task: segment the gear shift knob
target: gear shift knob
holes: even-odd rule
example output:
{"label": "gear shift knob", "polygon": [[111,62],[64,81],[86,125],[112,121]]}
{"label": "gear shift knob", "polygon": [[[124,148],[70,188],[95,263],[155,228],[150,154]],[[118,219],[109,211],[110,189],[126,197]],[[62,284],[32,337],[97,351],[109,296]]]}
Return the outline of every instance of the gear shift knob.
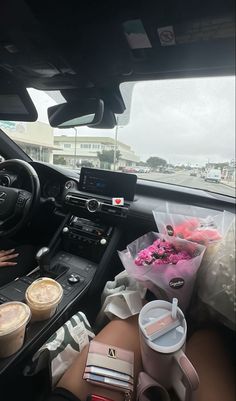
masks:
{"label": "gear shift knob", "polygon": [[47,247],[43,247],[41,248],[40,248],[36,255],[36,257],[39,267],[42,276],[43,275],[49,271],[50,264],[49,259],[49,255],[50,249]]}

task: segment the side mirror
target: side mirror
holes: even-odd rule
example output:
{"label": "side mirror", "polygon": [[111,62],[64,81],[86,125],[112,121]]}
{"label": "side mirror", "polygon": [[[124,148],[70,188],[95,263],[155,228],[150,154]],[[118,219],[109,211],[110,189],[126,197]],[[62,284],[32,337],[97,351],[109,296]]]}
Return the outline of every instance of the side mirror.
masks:
{"label": "side mirror", "polygon": [[98,124],[102,121],[104,109],[104,102],[100,99],[87,99],[65,103],[48,108],[48,118],[49,122],[52,127],[63,128],[70,128],[78,126],[94,126]]}

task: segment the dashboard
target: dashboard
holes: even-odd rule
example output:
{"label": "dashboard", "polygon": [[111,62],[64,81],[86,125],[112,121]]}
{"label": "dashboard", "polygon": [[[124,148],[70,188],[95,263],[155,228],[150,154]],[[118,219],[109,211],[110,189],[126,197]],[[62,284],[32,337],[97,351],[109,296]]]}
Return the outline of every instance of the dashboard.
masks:
{"label": "dashboard", "polygon": [[[78,172],[46,163],[33,161],[31,164],[35,169],[39,177],[41,188],[41,198],[46,199],[54,199],[57,207],[65,208],[65,212],[81,213],[79,212],[96,212],[105,216],[109,215],[114,217],[116,209],[118,218],[120,208],[112,209],[111,187],[113,192],[118,196],[122,196],[125,190],[132,187],[132,191],[128,194],[127,201],[124,205],[123,210],[128,209],[128,216],[136,221],[146,220],[153,221],[152,210],[157,209],[162,202],[168,201],[177,202],[181,204],[197,204],[202,207],[219,209],[223,209],[234,212],[234,201],[222,195],[209,193],[204,191],[157,182],[148,181],[139,179],[136,185],[136,179],[132,178],[133,174],[109,172],[111,177],[107,180],[107,172],[101,170],[91,169],[88,174],[88,169],[82,170],[81,180]],[[0,173],[0,185],[24,189],[30,191],[30,183],[28,178],[23,171],[8,171],[2,170]],[[119,185],[119,181],[124,187],[116,191],[115,190]],[[127,214],[120,211],[120,217]],[[99,177],[95,176],[99,173]]]}
{"label": "dashboard", "polygon": [[[71,171],[67,176],[66,169],[63,169],[63,172],[55,167],[47,164],[36,162],[32,162],[31,164],[35,169],[38,175],[40,181],[41,191],[41,198],[54,198],[56,202],[61,203],[63,194],[65,190],[73,189],[77,189],[79,181],[79,175],[75,174],[71,174]],[[0,185],[7,187],[12,187],[26,190],[31,191],[30,182],[28,177],[23,170],[21,171],[16,171],[12,170],[10,171],[2,170],[0,173]],[[72,180],[71,175],[74,175]]]}

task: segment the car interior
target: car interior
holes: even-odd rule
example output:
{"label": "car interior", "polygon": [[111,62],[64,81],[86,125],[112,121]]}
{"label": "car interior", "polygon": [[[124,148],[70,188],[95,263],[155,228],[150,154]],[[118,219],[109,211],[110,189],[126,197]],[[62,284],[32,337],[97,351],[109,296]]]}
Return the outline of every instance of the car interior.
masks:
{"label": "car interior", "polygon": [[[234,4],[233,0],[177,1],[105,1],[69,2],[21,0],[1,0],[0,52],[0,121],[36,121],[38,117],[36,108],[26,89],[32,88],[49,93],[58,90],[65,100],[65,104],[48,107],[48,121],[52,127],[89,126],[102,129],[110,129],[116,126],[118,118],[124,113],[126,108],[120,85],[126,82],[157,81],[198,77],[222,77],[235,75],[235,25]],[[78,310],[83,311],[93,326],[101,306],[101,294],[105,284],[123,270],[117,251],[122,250],[135,239],[150,231],[158,231],[152,212],[165,202],[173,202],[183,207],[191,205],[213,210],[235,213],[235,197],[202,189],[143,179],[132,173],[84,167],[79,170],[33,159],[0,128],[0,155],[5,160],[0,163],[0,240],[10,239],[19,244],[26,243],[34,247],[36,255],[30,273],[8,282],[0,288],[0,304],[10,301],[24,301],[25,290],[35,279],[44,276],[57,280],[64,289],[63,299],[55,313],[50,319],[29,325],[25,342],[20,350],[8,358],[0,358],[0,378],[3,400],[41,401],[49,389],[48,370],[31,377],[23,374],[24,369],[34,354],[50,336]],[[134,20],[141,22],[149,44],[132,46],[126,35],[127,23]],[[220,324],[218,328],[224,332],[230,343],[234,337],[234,332]],[[125,200],[123,205],[112,203],[113,193]],[[189,312],[189,326],[197,324]],[[204,31],[206,24],[210,29]],[[193,26],[195,31],[189,34]]]}

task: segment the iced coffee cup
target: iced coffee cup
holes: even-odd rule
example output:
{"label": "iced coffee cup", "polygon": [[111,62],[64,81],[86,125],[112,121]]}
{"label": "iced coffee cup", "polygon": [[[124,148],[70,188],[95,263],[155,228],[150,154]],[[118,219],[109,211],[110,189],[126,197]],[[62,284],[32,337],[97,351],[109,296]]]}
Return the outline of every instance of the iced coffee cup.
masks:
{"label": "iced coffee cup", "polygon": [[58,305],[62,298],[63,290],[60,284],[56,281],[47,277],[43,277],[36,280],[27,288],[25,296],[26,301],[31,310],[32,316],[32,321],[41,321],[46,320],[53,316],[56,310]]}
{"label": "iced coffee cup", "polygon": [[31,312],[29,307],[25,303],[19,302],[14,301],[12,302],[8,302],[0,305],[0,358],[8,357],[17,352],[22,346],[24,342],[26,326],[29,321],[31,316]]}

